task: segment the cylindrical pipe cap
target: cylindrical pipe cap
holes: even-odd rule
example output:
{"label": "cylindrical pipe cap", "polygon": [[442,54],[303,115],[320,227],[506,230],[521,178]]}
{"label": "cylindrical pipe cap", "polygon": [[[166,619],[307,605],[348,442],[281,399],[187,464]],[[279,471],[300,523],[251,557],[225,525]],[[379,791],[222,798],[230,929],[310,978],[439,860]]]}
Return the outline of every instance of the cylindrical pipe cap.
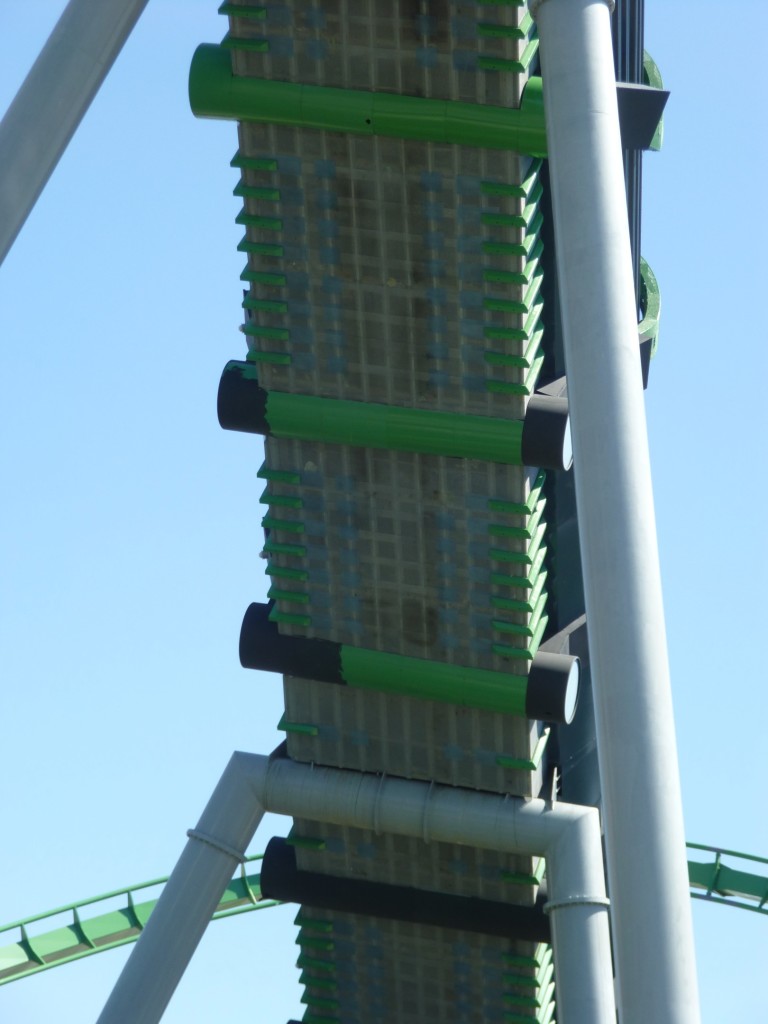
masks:
{"label": "cylindrical pipe cap", "polygon": [[568,405],[567,399],[543,395],[533,395],[527,405],[522,434],[521,452],[523,464],[527,466],[566,470],[570,469],[573,460]]}
{"label": "cylindrical pipe cap", "polygon": [[256,369],[252,364],[234,360],[227,363],[221,378],[218,391],[217,408],[219,423],[225,429],[265,435],[270,431],[266,418],[266,408],[267,392],[259,385]]}
{"label": "cylindrical pipe cap", "polygon": [[573,656],[539,651],[533,660],[529,673],[526,697],[526,713],[530,718],[567,724],[571,723],[574,718],[578,701],[580,666],[579,659]]}
{"label": "cylindrical pipe cap", "polygon": [[269,620],[272,604],[252,603],[246,611],[241,628],[239,647],[240,662],[243,667],[339,684],[344,683],[341,667],[341,645],[324,639],[280,635],[277,624]]}

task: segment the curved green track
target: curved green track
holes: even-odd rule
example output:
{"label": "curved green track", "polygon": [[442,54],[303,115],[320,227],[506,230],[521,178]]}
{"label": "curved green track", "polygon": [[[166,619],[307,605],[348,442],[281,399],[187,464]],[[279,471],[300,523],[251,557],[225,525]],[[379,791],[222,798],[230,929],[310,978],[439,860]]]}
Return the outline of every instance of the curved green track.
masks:
{"label": "curved green track", "polygon": [[[144,927],[159,898],[159,892],[151,898],[137,901],[136,894],[162,886],[168,880],[164,877],[135,885],[71,904],[0,927],[0,943],[6,934],[15,932],[15,941],[0,946],[0,985],[75,960],[136,941]],[[275,901],[261,899],[259,874],[247,875],[243,864],[240,872],[227,887],[213,916],[213,920],[277,905]],[[69,922],[50,929],[55,918],[69,918]],[[261,860],[262,855],[247,858],[248,862]],[[87,907],[87,915],[80,913]]]}
{"label": "curved green track", "polygon": [[[0,947],[0,985],[100,952],[136,941],[159,899],[159,895],[137,902],[135,894],[164,885],[168,878],[159,878],[68,905],[0,927],[0,937],[7,933],[15,933],[15,940]],[[692,897],[768,914],[768,877],[723,863],[723,858],[768,866],[768,859],[714,847],[688,843],[688,849],[714,855],[705,862],[689,860],[688,866]],[[246,874],[245,865],[228,886],[213,916],[213,920],[277,905],[277,901],[261,899],[259,874]],[[60,917],[69,917],[69,922],[47,930],[38,930]],[[248,858],[248,862],[259,861],[263,855]],[[80,915],[88,907],[87,916]]]}
{"label": "curved green track", "polygon": [[723,863],[723,858],[749,862],[755,864],[768,865],[768,859],[710,846],[688,843],[688,850],[707,852],[714,855],[714,859],[705,863],[689,860],[688,865],[691,897],[728,905],[761,913],[768,914],[768,878],[765,873],[760,875]]}

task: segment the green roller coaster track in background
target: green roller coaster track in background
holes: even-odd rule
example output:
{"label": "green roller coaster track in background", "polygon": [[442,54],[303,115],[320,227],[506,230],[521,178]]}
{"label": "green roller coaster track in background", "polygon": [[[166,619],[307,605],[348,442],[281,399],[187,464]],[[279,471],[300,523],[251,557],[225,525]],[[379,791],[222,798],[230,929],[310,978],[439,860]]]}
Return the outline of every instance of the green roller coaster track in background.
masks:
{"label": "green roller coaster track in background", "polygon": [[[163,877],[77,902],[0,927],[0,934],[16,931],[18,935],[16,941],[0,947],[0,985],[100,952],[136,941],[158,901],[160,893],[151,899],[140,902],[135,901],[135,893],[163,885],[168,879]],[[260,893],[260,874],[247,875],[243,864],[240,872],[227,887],[213,916],[213,920],[277,905],[277,901],[263,900]],[[30,934],[29,928],[64,916],[69,916],[69,923],[35,934]],[[110,909],[86,918],[81,917],[80,910],[110,902]],[[247,862],[262,860],[262,854],[247,858]],[[122,898],[124,905],[114,906]]]}
{"label": "green roller coaster track in background", "polygon": [[[163,885],[168,878],[159,878],[71,904],[0,927],[0,934],[17,931],[17,940],[0,947],[0,985],[100,952],[136,942],[160,896],[137,903],[134,897],[136,893]],[[688,849],[715,854],[713,862],[688,861],[691,897],[768,914],[768,877],[737,869],[722,863],[724,857],[768,865],[768,859],[719,848],[688,843]],[[259,874],[247,875],[243,864],[240,872],[228,886],[213,916],[213,920],[279,905],[278,901],[261,899]],[[64,915],[69,915],[70,923],[31,935],[28,928]],[[79,910],[122,899],[125,904],[83,919]],[[247,858],[248,862],[262,860],[262,854]]]}

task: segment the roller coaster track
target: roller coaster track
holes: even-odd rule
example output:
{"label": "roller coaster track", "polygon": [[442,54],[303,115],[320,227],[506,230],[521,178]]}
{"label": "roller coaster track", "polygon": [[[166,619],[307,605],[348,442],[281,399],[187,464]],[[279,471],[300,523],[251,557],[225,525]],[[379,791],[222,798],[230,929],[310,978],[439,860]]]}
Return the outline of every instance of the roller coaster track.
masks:
{"label": "roller coaster track", "polygon": [[[159,878],[77,902],[0,927],[0,942],[4,933],[17,932],[16,940],[0,947],[0,985],[97,953],[136,941],[159,899],[159,891],[153,898],[137,902],[135,894],[164,885],[168,878]],[[277,905],[276,901],[260,898],[260,874],[246,875],[245,865],[228,886],[213,916],[214,920]],[[46,922],[50,925],[55,918],[67,918],[70,922],[42,932],[37,930]],[[248,858],[248,862],[261,860],[262,854]],[[89,908],[87,917],[81,916],[82,908]],[[90,908],[99,909],[101,904],[101,913],[94,913]]]}
{"label": "roller coaster track", "polygon": [[[135,894],[164,885],[168,878],[159,878],[71,904],[0,927],[0,934],[17,931],[16,941],[0,946],[0,985],[137,940],[160,896],[136,902]],[[710,846],[688,843],[688,849],[715,855],[711,862],[688,861],[691,897],[768,914],[768,877],[741,870],[723,863],[723,857],[767,865],[768,859]],[[214,920],[278,905],[278,901],[261,899],[259,874],[247,875],[243,865],[240,872],[228,886],[213,916]],[[30,928],[66,915],[70,916],[70,923],[30,935]],[[84,908],[95,908],[111,902],[111,908],[84,918],[79,913]],[[249,862],[261,860],[262,854],[247,858]],[[116,900],[124,903],[115,908]]]}
{"label": "roller coaster track", "polygon": [[705,890],[690,892],[693,898],[724,904],[768,915],[768,877],[759,875],[726,865],[722,861],[723,856],[768,866],[768,859],[749,855],[721,848],[688,843],[688,849],[707,852],[715,855],[713,862],[701,863],[689,860],[689,881],[692,890]]}

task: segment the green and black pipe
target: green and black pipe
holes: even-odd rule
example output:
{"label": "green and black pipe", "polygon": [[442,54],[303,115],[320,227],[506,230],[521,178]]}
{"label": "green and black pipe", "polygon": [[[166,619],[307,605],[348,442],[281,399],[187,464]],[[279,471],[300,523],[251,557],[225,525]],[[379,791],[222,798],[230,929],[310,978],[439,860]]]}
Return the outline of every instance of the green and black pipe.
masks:
{"label": "green and black pipe", "polygon": [[572,461],[567,399],[535,394],[530,398],[524,420],[512,420],[266,390],[259,384],[257,368],[250,362],[232,360],[224,368],[218,392],[218,417],[222,428],[281,438],[341,444],[353,443],[358,446],[555,469],[569,469]]}
{"label": "green and black pipe", "polygon": [[574,656],[538,651],[527,675],[516,675],[432,661],[340,644],[329,640],[280,635],[277,624],[269,620],[272,604],[252,603],[246,611],[241,629],[239,654],[242,667],[280,673],[358,689],[374,690],[568,725],[574,718],[578,698],[579,662]]}

